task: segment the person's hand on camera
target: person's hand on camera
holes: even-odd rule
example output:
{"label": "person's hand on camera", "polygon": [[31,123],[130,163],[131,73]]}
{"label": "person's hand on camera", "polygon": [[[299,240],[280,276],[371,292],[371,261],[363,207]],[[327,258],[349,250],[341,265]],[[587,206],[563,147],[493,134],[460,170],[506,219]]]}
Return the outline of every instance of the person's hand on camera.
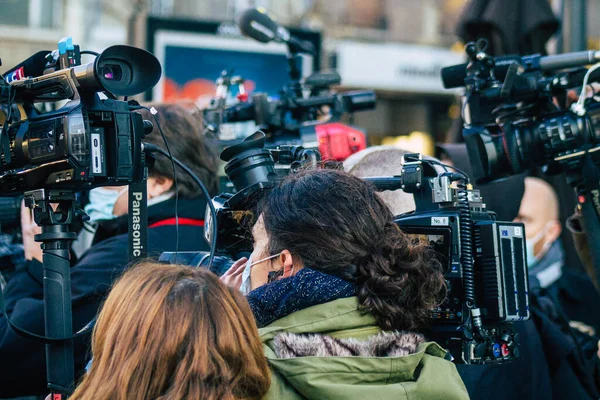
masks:
{"label": "person's hand on camera", "polygon": [[243,256],[242,258],[236,261],[220,278],[221,281],[227,285],[234,288],[239,289],[241,285],[242,279],[242,275],[245,268],[246,262],[249,260]]}
{"label": "person's hand on camera", "polygon": [[21,225],[23,241],[25,259],[30,260],[35,259],[42,262],[42,253],[41,244],[34,240],[34,235],[41,233],[41,229],[35,222],[33,218],[32,211],[22,203],[21,208]]}

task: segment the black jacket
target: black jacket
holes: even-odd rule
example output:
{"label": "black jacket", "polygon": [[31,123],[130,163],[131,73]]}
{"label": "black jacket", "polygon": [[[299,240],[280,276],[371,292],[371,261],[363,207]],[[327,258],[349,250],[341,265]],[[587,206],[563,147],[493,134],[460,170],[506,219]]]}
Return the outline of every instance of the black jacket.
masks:
{"label": "black jacket", "polygon": [[[600,298],[588,275],[564,267],[562,277],[545,289],[530,286],[533,318],[540,332],[553,384],[554,398],[562,398],[595,399],[600,398],[600,361],[597,355],[600,324],[600,316],[596,311],[600,305]],[[595,331],[592,335],[569,326],[570,322],[583,323]]]}
{"label": "black jacket", "polygon": [[[553,399],[564,399],[568,398],[579,399],[596,399],[600,398],[595,377],[597,375],[598,361],[595,352],[584,354],[577,333],[570,330],[566,320],[561,321],[561,317],[555,312],[553,300],[545,296],[530,296],[532,316],[542,339],[542,343],[552,383]],[[598,342],[594,341],[593,346]]]}
{"label": "black jacket", "polygon": [[[128,264],[128,254],[127,215],[103,224],[97,235],[103,235],[103,239],[91,247],[72,268],[71,273],[73,317],[73,330],[78,331],[95,316],[110,287]],[[8,326],[5,318],[0,316],[0,398],[18,396],[47,394],[46,382],[45,349],[43,344],[16,335]],[[27,267],[11,279],[5,290],[6,306],[12,322],[17,326],[38,334],[44,334],[44,320],[42,279],[43,275],[42,264],[32,260]],[[171,223],[174,216],[174,198],[148,208],[148,226],[157,225],[148,229],[149,256],[156,258],[162,251],[175,251],[175,226]],[[179,251],[209,250],[203,238],[203,228],[200,224],[204,217],[206,202],[202,199],[193,200],[179,199],[179,217],[189,223],[179,225]],[[82,374],[89,355],[89,335],[75,340],[74,348],[76,375],[76,379]]]}
{"label": "black jacket", "polygon": [[595,332],[596,336],[600,336],[600,312],[597,311],[600,306],[600,296],[593,283],[588,275],[573,268],[563,268],[563,273],[560,279],[551,285],[546,291],[550,295],[569,321],[579,321],[593,328]]}

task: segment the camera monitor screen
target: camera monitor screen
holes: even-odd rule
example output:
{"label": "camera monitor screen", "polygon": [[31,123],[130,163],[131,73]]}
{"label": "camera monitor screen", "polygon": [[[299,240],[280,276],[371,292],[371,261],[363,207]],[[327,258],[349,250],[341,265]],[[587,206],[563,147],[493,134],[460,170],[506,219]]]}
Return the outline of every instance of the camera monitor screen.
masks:
{"label": "camera monitor screen", "polygon": [[451,259],[451,241],[450,237],[451,232],[448,228],[416,227],[401,226],[401,230],[409,236],[412,240],[413,244],[425,244],[434,250],[436,257],[443,267],[445,273],[449,270]]}

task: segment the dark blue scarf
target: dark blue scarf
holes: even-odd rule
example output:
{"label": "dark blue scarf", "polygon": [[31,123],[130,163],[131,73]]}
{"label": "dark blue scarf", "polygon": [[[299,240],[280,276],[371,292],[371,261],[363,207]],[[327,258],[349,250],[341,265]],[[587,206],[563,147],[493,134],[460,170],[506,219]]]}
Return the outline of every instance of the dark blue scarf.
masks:
{"label": "dark blue scarf", "polygon": [[255,289],[246,296],[259,327],[263,327],[294,312],[313,306],[329,302],[337,299],[355,296],[356,290],[355,285],[338,277],[307,268],[303,268],[296,275],[267,284]]}

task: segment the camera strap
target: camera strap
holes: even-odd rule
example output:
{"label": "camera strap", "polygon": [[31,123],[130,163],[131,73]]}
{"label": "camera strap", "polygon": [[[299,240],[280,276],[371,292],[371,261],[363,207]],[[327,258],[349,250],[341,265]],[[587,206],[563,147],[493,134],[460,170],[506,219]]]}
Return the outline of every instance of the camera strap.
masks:
{"label": "camera strap", "polygon": [[129,186],[129,207],[128,218],[129,258],[132,260],[138,260],[146,258],[148,254],[147,245],[148,241],[147,236],[148,225],[147,202],[147,182],[145,178],[143,180],[131,182]]}

